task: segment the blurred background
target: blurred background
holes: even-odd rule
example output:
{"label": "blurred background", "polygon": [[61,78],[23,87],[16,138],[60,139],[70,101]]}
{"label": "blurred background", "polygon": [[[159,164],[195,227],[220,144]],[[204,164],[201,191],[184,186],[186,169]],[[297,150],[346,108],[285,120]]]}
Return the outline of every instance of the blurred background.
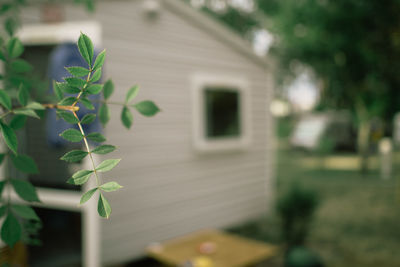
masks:
{"label": "blurred background", "polygon": [[[121,165],[113,174],[126,188],[110,197],[114,209],[110,221],[97,220],[92,211],[98,205],[93,202],[81,209],[76,207],[80,193],[88,189],[68,186],[63,182],[84,164],[69,166],[57,160],[70,147],[56,138],[59,127],[49,111],[41,122],[28,119],[26,129],[17,133],[26,153],[35,157],[41,174],[17,177],[31,180],[43,195],[43,205],[36,209],[42,220],[42,230],[26,245],[19,244],[12,253],[21,266],[162,266],[166,264],[178,266],[249,266],[230,263],[221,265],[217,259],[219,251],[227,251],[224,258],[232,258],[237,252],[229,250],[238,242],[243,242],[245,254],[256,257],[256,249],[245,250],[247,242],[254,239],[267,253],[250,263],[259,266],[315,267],[400,266],[400,187],[399,183],[400,139],[400,1],[329,0],[138,0],[22,1],[18,16],[7,14],[4,1],[0,13],[17,31],[26,48],[22,58],[35,67],[30,85],[38,100],[49,91],[49,80],[61,80],[67,74],[63,67],[82,64],[74,44],[80,31],[91,36],[98,54],[105,47],[107,52],[103,82],[112,76],[115,84],[115,99],[123,99],[128,88],[137,83],[141,88],[139,99],[152,99],[161,107],[162,114],[148,120],[135,116],[133,131],[124,131],[119,123],[119,110],[112,108],[111,122],[105,133],[110,142],[119,146],[116,156],[123,158]],[[211,237],[185,247],[194,246],[188,256],[169,247],[176,243],[166,241],[209,228],[244,237],[242,241],[228,241],[222,245]],[[62,205],[51,197],[53,193],[62,195]],[[30,224],[27,229],[41,228]]]}

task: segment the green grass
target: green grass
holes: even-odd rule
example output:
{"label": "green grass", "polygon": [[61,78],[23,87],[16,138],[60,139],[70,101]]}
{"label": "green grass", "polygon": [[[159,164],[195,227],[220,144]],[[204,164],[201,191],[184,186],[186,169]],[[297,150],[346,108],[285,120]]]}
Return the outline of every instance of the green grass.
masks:
{"label": "green grass", "polygon": [[[395,179],[387,180],[380,180],[378,170],[373,169],[366,175],[361,175],[358,170],[343,170],[323,168],[318,165],[311,166],[303,163],[314,156],[310,154],[283,149],[278,152],[278,159],[276,169],[276,188],[277,196],[282,195],[295,180],[305,187],[318,192],[320,203],[317,209],[308,240],[306,244],[321,256],[327,267],[355,267],[359,266],[366,267],[396,267],[400,266],[400,198],[400,193]],[[232,230],[245,236],[274,243],[281,244],[280,229],[279,221],[273,213],[258,220],[238,227]]]}

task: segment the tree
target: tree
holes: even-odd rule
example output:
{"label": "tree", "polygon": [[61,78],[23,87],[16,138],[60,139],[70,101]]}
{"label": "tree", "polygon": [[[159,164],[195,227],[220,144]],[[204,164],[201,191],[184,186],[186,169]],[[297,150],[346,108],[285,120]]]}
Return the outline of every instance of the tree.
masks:
{"label": "tree", "polygon": [[[285,1],[273,0],[256,0],[259,8],[254,10],[253,14],[263,13],[267,18],[257,24],[275,33],[276,41],[271,49],[271,54],[278,59],[278,75],[285,77],[293,75],[293,64],[298,62],[312,69],[321,81],[322,87],[322,101],[319,107],[326,108],[347,109],[352,112],[355,124],[358,130],[358,151],[362,158],[361,170],[366,171],[371,125],[371,120],[375,117],[379,117],[384,120],[390,125],[394,114],[400,109],[400,74],[400,21],[398,17],[400,9],[400,1],[396,0],[372,1],[364,0],[356,1],[336,0],[289,0]],[[252,13],[246,17],[251,18]]]}
{"label": "tree", "polygon": [[[91,154],[108,154],[117,148],[111,145],[95,145],[89,144],[88,139],[98,144],[107,141],[105,137],[97,132],[87,134],[81,125],[93,123],[97,115],[104,127],[110,119],[108,104],[117,104],[122,106],[121,119],[123,125],[127,128],[131,128],[133,117],[132,108],[145,116],[154,116],[160,109],[151,101],[147,100],[136,103],[132,103],[139,91],[139,86],[133,86],[128,90],[124,101],[111,103],[109,99],[113,92],[113,83],[110,79],[103,84],[98,83],[102,75],[102,68],[106,55],[105,50],[95,56],[92,42],[90,38],[82,33],[77,41],[79,52],[85,62],[85,66],[65,66],[71,77],[65,77],[63,82],[53,82],[54,95],[46,98],[33,94],[33,88],[36,80],[30,75],[34,67],[21,57],[24,51],[24,46],[15,35],[19,23],[17,17],[21,7],[25,4],[25,0],[10,0],[0,4],[0,15],[4,22],[4,33],[0,38],[0,56],[4,69],[0,76],[4,90],[0,88],[0,128],[7,150],[0,154],[0,163],[8,161],[21,173],[30,174],[38,173],[38,169],[33,158],[28,155],[21,153],[16,131],[25,127],[26,117],[41,119],[45,109],[56,109],[58,116],[72,125],[76,125],[79,130],[72,127],[62,132],[60,136],[68,141],[83,144],[82,149],[72,150],[60,158],[67,162],[77,162],[86,157],[90,157],[91,168],[74,173],[67,182],[78,186],[84,184],[90,179],[96,179],[96,186],[83,194],[79,204],[83,204],[98,193],[98,212],[101,217],[108,218],[111,213],[111,206],[106,197],[106,193],[118,190],[122,187],[116,181],[104,182],[98,177],[98,172],[108,172],[118,164],[121,159],[108,159],[96,164]],[[30,206],[29,202],[41,202],[34,187],[27,179],[20,179],[8,175],[0,178],[0,217],[5,217],[1,227],[0,234],[2,240],[12,248],[19,240],[29,241],[30,222],[40,220],[35,212]],[[93,100],[88,96],[102,94],[101,106],[98,111],[94,110]],[[12,201],[9,193],[12,188],[24,204],[17,204]],[[94,112],[79,116],[77,112],[82,106]],[[88,7],[93,8],[92,0],[82,0]],[[9,190],[3,192],[6,185]]]}

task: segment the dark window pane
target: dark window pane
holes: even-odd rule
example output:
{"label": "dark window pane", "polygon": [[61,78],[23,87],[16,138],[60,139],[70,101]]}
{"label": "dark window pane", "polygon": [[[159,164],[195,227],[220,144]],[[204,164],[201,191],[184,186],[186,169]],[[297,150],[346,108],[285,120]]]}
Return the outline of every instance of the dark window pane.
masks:
{"label": "dark window pane", "polygon": [[206,122],[205,133],[207,138],[230,137],[236,137],[240,136],[240,116],[239,118],[240,110],[239,93],[233,89],[223,88],[206,88],[204,92],[205,96],[204,98],[205,102],[205,116]]}

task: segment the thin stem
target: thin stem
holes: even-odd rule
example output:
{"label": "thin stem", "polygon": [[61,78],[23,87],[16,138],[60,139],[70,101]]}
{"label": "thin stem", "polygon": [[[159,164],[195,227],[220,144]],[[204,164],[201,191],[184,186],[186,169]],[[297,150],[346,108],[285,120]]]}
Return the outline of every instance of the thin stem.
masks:
{"label": "thin stem", "polygon": [[[82,126],[80,122],[77,123],[77,124],[81,133],[82,134],[85,146],[90,158],[95,176],[96,180],[96,184],[98,188],[100,185],[100,180],[98,174],[96,170],[96,166],[90,149],[85,133]],[[91,76],[93,70],[90,67],[90,71],[87,77],[86,82],[82,89],[82,90],[78,95],[76,100],[72,105],[72,110],[70,110],[73,114],[78,120],[79,122],[79,118],[77,115],[75,110],[74,109],[76,106],[83,92],[88,85],[90,80],[90,76]]]}

